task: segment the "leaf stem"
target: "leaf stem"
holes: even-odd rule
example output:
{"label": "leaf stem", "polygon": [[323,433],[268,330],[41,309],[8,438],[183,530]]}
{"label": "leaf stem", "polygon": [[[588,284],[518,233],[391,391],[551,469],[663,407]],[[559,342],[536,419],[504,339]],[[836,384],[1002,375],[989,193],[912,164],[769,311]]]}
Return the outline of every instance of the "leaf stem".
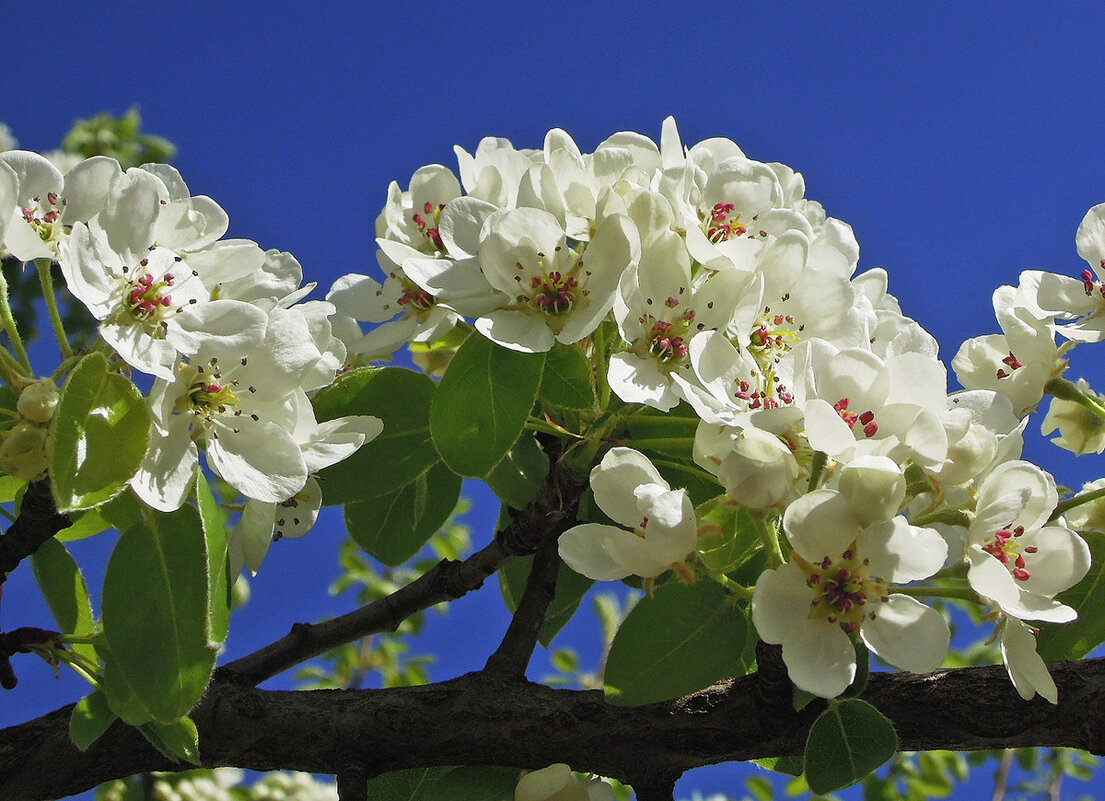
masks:
{"label": "leaf stem", "polygon": [[896,587],[894,592],[917,598],[927,597],[955,599],[979,603],[978,595],[974,590],[968,587]]}
{"label": "leaf stem", "polygon": [[769,522],[765,517],[753,515],[758,534],[773,567],[778,567],[786,562],[781,548],[776,525],[774,521]]}
{"label": "leaf stem", "polygon": [[26,369],[28,375],[33,375],[33,370],[21,337],[19,333],[12,314],[8,299],[8,287],[6,279],[0,270],[0,321],[8,335],[22,368]]}
{"label": "leaf stem", "polygon": [[59,314],[54,290],[52,277],[50,273],[51,260],[43,258],[35,260],[35,263],[47,308],[58,344],[62,354],[66,358],[73,357],[73,351],[67,339],[62,321]]}
{"label": "leaf stem", "polygon": [[1054,520],[1067,511],[1078,506],[1097,500],[1105,496],[1105,488],[1100,489],[1078,494],[1059,502],[1048,521]]}

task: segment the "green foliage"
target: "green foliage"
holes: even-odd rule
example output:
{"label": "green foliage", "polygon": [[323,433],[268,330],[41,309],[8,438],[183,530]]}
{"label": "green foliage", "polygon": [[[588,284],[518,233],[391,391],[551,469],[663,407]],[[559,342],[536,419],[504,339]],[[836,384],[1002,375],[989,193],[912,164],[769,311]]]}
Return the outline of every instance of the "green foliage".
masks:
{"label": "green foliage", "polygon": [[107,112],[101,113],[89,119],[78,119],[61,143],[61,150],[87,158],[100,155],[115,158],[123,169],[148,163],[165,163],[176,155],[176,147],[163,137],[141,132],[141,119],[137,108],[133,107],[123,115],[118,117]]}
{"label": "green foliage", "polygon": [[87,750],[107,729],[118,718],[111,710],[105,695],[97,690],[79,701],[75,705],[70,717],[70,736],[76,747],[82,751]]}
{"label": "green foliage", "polygon": [[541,403],[556,407],[575,410],[588,410],[593,408],[596,402],[593,380],[593,369],[590,362],[579,348],[558,344],[547,353],[540,389]]}
{"label": "green foliage", "polygon": [[153,514],[122,534],[113,551],[104,576],[102,621],[103,635],[96,648],[106,660],[102,687],[113,711],[131,725],[153,722],[172,725],[197,703],[213,671],[217,647],[211,641],[212,607],[207,544],[198,511],[187,505],[172,514]]}
{"label": "green foliage", "polygon": [[744,612],[729,602],[725,591],[717,584],[703,581],[692,584],[668,583],[637,604],[618,630],[611,647],[604,678],[609,699],[618,705],[639,705],[677,697],[705,688],[723,677],[744,674],[741,658],[747,627]]}
{"label": "green foliage", "polygon": [[362,501],[349,503],[344,506],[344,519],[349,534],[366,552],[387,566],[395,567],[402,564],[419,552],[428,540],[449,517],[456,505],[463,481],[442,463],[438,463],[428,471],[418,476],[410,483],[396,491]]}
{"label": "green foliage", "polygon": [[517,768],[478,766],[464,766],[453,768],[414,769],[385,773],[368,781],[368,797],[376,801],[501,801],[512,798],[520,773]]}
{"label": "green foliage", "polygon": [[339,377],[334,383],[320,391],[312,401],[318,422],[323,422],[347,415],[373,415],[383,420],[383,432],[347,459],[320,472],[320,480],[324,488],[324,504],[339,504],[360,501],[394,492],[408,484],[440,460],[430,436],[430,405],[437,385],[425,375],[401,368],[366,368],[354,370]]}
{"label": "green foliage", "polygon": [[455,355],[441,381],[431,407],[430,420],[433,441],[444,462],[459,476],[482,477],[491,471],[507,453],[520,435],[533,407],[541,384],[545,355],[520,353],[497,345],[476,333],[468,338]]}
{"label": "green foliage", "polygon": [[[62,634],[88,636],[93,634],[95,628],[93,612],[83,574],[74,559],[60,542],[51,539],[44,542],[31,558],[31,564],[36,581]],[[97,659],[95,648],[89,644],[81,643],[73,645],[73,650],[93,661]]]}
{"label": "green foliage", "polygon": [[65,383],[51,429],[53,452],[49,470],[51,484],[59,510],[63,512],[87,509],[103,504],[122,491],[139,467],[149,443],[151,419],[147,404],[138,389],[124,376],[109,372],[106,359],[100,353],[92,353],[82,359]]}
{"label": "green foliage", "polygon": [[521,509],[537,496],[546,479],[549,469],[548,459],[534,436],[521,435],[509,451],[487,475],[484,480],[504,504],[516,509]]}
{"label": "green foliage", "polygon": [[852,698],[839,701],[830,701],[828,708],[816,719],[809,732],[805,752],[805,778],[811,790],[823,794],[846,787],[858,781],[892,757],[897,749],[898,739],[891,723],[871,705],[861,700]]}

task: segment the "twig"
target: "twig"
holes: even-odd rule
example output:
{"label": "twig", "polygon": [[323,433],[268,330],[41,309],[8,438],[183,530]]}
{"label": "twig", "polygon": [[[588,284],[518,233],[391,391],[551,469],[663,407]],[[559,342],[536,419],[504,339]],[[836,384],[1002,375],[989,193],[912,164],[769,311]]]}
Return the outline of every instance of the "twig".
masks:
{"label": "twig", "polygon": [[537,549],[525,588],[506,633],[497,650],[488,658],[484,671],[504,677],[522,679],[536,646],[540,631],[555,595],[560,564],[560,559],[557,548],[557,539],[550,537],[542,542]]}

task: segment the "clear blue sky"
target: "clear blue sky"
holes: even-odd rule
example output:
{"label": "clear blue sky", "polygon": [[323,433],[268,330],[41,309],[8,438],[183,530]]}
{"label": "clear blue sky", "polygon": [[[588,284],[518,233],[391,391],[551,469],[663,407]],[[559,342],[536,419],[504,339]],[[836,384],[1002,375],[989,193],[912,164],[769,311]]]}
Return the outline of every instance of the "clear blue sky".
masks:
{"label": "clear blue sky", "polygon": [[[1028,267],[1076,275],[1085,267],[1073,249],[1074,230],[1088,207],[1105,199],[1105,152],[1101,138],[1105,91],[1105,9],[1098,3],[758,4],[648,3],[254,3],[161,5],[128,1],[105,4],[60,3],[7,10],[0,116],[26,148],[54,147],[75,118],[139,105],[147,131],[165,135],[180,147],[176,163],[194,193],[213,196],[231,215],[231,234],[294,253],[323,291],[339,274],[374,270],[373,223],[392,178],[404,184],[417,167],[434,161],[454,166],[453,143],[472,151],[482,136],[506,136],[518,147],[537,147],[548,128],[562,126],[588,151],[614,131],[632,129],[658,138],[663,117],[674,114],[687,144],[711,136],[730,136],[753,158],[787,163],[806,175],[807,195],[853,226],[861,247],[860,269],[884,265],[904,309],[937,337],[948,360],[964,338],[996,331],[989,294]],[[304,540],[275,547],[253,584],[254,600],[232,626],[229,654],[242,654],[298,621],[344,611],[350,602],[325,598],[340,532],[317,530]],[[17,659],[24,686],[0,699],[0,726],[50,710],[81,688],[65,676],[57,683],[27,658]],[[489,585],[478,600],[464,599],[433,629],[463,634],[467,656],[487,654],[501,628],[479,636],[498,591]],[[22,567],[7,584],[0,626],[33,625],[28,571]],[[1101,460],[1056,460],[1051,448],[1029,451],[1071,485],[1102,474]],[[440,679],[481,665],[443,654],[432,675]],[[738,788],[705,777],[697,784],[712,792]],[[486,522],[476,522],[472,537],[479,544],[489,537]]]}

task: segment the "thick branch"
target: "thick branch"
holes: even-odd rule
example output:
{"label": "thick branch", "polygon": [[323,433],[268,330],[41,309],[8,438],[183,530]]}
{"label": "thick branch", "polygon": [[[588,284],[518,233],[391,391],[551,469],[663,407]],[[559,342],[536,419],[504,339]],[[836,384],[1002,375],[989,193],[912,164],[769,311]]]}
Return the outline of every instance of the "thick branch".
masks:
{"label": "thick branch", "polygon": [[25,558],[35,553],[42,544],[61,530],[71,525],[69,517],[58,513],[48,480],[44,478],[29,484],[21,502],[19,515],[4,534],[0,534],[0,587],[8,575]]}
{"label": "thick branch", "polygon": [[[599,691],[571,691],[471,674],[451,681],[427,686],[376,690],[274,692],[217,679],[192,714],[199,728],[201,757],[206,766],[232,765],[257,770],[291,769],[348,775],[352,759],[365,766],[366,774],[426,766],[494,764],[536,769],[558,761],[656,791],[686,770],[703,765],[802,752],[808,728],[822,705],[814,703],[799,713],[762,702],[755,675],[729,680],[685,699],[639,707],[610,706]],[[1002,667],[967,668],[926,674],[872,674],[864,696],[894,722],[904,750],[969,750],[1011,747],[1075,747],[1105,754],[1105,659],[1051,665],[1061,703],[1020,700]],[[0,798],[33,801],[73,794],[108,780],[144,771],[176,768],[131,729],[117,722],[87,753],[77,752],[68,739],[69,707],[0,732]]]}
{"label": "thick branch", "polygon": [[514,514],[511,524],[497,533],[492,543],[461,561],[443,560],[417,580],[386,597],[339,617],[317,624],[296,623],[285,637],[226,665],[222,670],[240,681],[255,685],[279,673],[342,644],[384,631],[393,631],[407,618],[438,603],[453,600],[477,589],[509,559],[534,552],[540,542],[556,538],[573,523],[582,487],[556,460],[557,452],[550,450],[550,477],[535,499],[523,509]]}

